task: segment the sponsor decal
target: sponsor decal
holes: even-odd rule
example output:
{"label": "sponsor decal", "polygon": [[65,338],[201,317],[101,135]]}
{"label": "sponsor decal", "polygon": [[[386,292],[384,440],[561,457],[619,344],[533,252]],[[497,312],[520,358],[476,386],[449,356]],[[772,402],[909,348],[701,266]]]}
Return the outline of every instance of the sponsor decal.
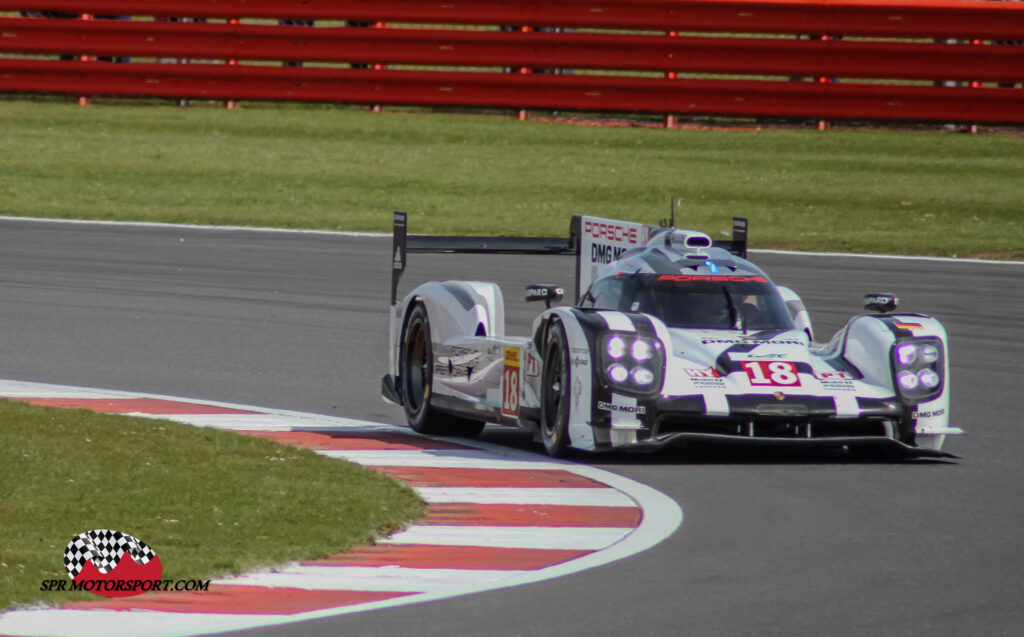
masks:
{"label": "sponsor decal", "polygon": [[[455,345],[446,345],[434,344],[433,349],[438,356],[465,357],[475,357],[479,356],[478,350],[471,347]],[[495,351],[490,353],[496,356],[499,351]]]}
{"label": "sponsor decal", "polygon": [[718,339],[710,338],[703,338],[700,343],[705,344],[748,344],[752,343],[769,344],[802,345],[806,345],[802,341],[794,339],[776,339],[760,340],[751,337],[751,338]]}
{"label": "sponsor decal", "polygon": [[921,419],[928,418],[937,417],[945,415],[945,409],[940,409],[932,411],[916,411],[912,413],[912,418],[917,419]]}
{"label": "sponsor decal", "polygon": [[583,233],[584,237],[590,245],[590,260],[591,264],[603,265],[619,259],[629,249],[636,246],[642,245],[645,240],[645,227],[635,224],[606,220],[590,219],[584,221]]}
{"label": "sponsor decal", "polygon": [[725,389],[725,381],[721,378],[691,378],[692,383],[695,388],[714,389]]}
{"label": "sponsor decal", "polygon": [[515,347],[504,347],[504,369],[502,387],[502,414],[511,417],[518,417],[520,402],[520,350]]}
{"label": "sponsor decal", "polygon": [[584,224],[584,234],[592,238],[620,242],[627,242],[631,244],[638,244],[639,238],[639,231],[637,227],[618,223],[605,221],[587,220]]}
{"label": "sponsor decal", "polygon": [[599,410],[632,415],[642,415],[646,413],[646,407],[644,406],[615,404],[603,401],[600,401],[596,404]]}
{"label": "sponsor decal", "polygon": [[472,372],[477,368],[473,365],[463,365],[465,364],[456,365],[449,359],[446,363],[438,362],[434,364],[434,373],[437,377],[442,378],[446,377],[456,379],[464,376],[467,382],[472,381]]}
{"label": "sponsor decal", "polygon": [[855,377],[853,373],[842,371],[815,371],[814,375],[824,390],[843,392],[851,392],[856,390],[854,382]]}
{"label": "sponsor decal", "polygon": [[779,401],[783,401],[785,398],[785,394],[782,392],[775,392],[773,395],[775,399]]}
{"label": "sponsor decal", "polygon": [[821,372],[815,372],[815,378],[822,380],[853,380],[854,377],[852,373],[841,371],[825,371]]}
{"label": "sponsor decal", "polygon": [[760,386],[797,386],[801,384],[796,366],[792,361],[744,361],[740,363],[747,375],[751,385]]}
{"label": "sponsor decal", "polygon": [[695,388],[714,389],[721,389],[725,387],[725,382],[720,373],[715,369],[711,367],[705,368],[684,368],[684,372],[689,376],[691,382]]}
{"label": "sponsor decal", "polygon": [[924,329],[923,325],[916,323],[896,323],[895,327],[899,329],[914,331],[917,330]]}
{"label": "sponsor decal", "polygon": [[588,348],[571,348],[571,363],[574,368],[577,368],[581,366],[590,366],[590,352]]}
{"label": "sponsor decal", "polygon": [[748,282],[767,283],[767,280],[761,276],[723,275],[660,275],[657,281],[678,282]]}
{"label": "sponsor decal", "polygon": [[210,580],[178,580],[162,579],[162,563],[154,551],[140,539],[119,531],[108,529],[95,529],[78,534],[67,545],[64,552],[64,565],[71,581],[51,579],[41,582],[40,591],[88,591],[103,597],[131,597],[151,591],[205,591],[209,589]]}
{"label": "sponsor decal", "polygon": [[545,287],[529,287],[527,290],[527,299],[536,298],[546,299],[552,296],[560,296],[564,295],[564,288],[555,288],[553,289]]}
{"label": "sponsor decal", "polygon": [[684,369],[685,373],[692,378],[720,378],[721,374],[713,368],[709,367],[700,369],[692,368],[688,368]]}
{"label": "sponsor decal", "polygon": [[692,384],[695,388],[710,389],[725,389],[725,380],[718,371],[712,368],[705,369],[694,369],[686,370]]}
{"label": "sponsor decal", "polygon": [[820,383],[824,390],[833,391],[851,392],[856,390],[853,380],[821,380]]}
{"label": "sponsor decal", "polygon": [[603,244],[593,244],[591,247],[591,263],[596,264],[607,264],[617,260],[626,252],[627,248],[619,246],[611,246]]}
{"label": "sponsor decal", "polygon": [[580,407],[580,402],[582,391],[582,383],[579,377],[575,377],[573,384],[573,390],[574,408],[578,411]]}
{"label": "sponsor decal", "polygon": [[541,372],[541,365],[539,360],[532,351],[528,351],[526,358],[526,375],[531,378],[536,378],[540,376]]}

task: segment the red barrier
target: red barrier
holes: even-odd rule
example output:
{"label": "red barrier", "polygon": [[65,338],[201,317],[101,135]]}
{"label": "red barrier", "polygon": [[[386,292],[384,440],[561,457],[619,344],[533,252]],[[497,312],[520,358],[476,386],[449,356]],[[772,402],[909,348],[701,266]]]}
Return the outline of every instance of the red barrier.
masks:
{"label": "red barrier", "polygon": [[998,82],[1020,79],[1024,72],[1024,47],[951,45],[928,42],[845,42],[812,40],[653,36],[580,33],[499,32],[474,30],[321,28],[220,24],[203,25],[199,31],[193,23],[153,22],[0,19],[1,47],[8,52],[33,53],[91,54],[96,56],[309,61],[460,66],[636,70],[790,76],[942,80]]}
{"label": "red barrier", "polygon": [[0,90],[11,92],[45,92],[71,94],[149,95],[176,98],[330,101],[353,103],[548,109],[815,118],[1003,122],[1024,122],[1024,91],[993,88],[966,90],[954,87],[772,81],[670,80],[660,78],[412,71],[391,71],[253,66],[131,64],[93,63],[71,65],[57,61],[2,59],[0,63]]}
{"label": "red barrier", "polygon": [[510,25],[699,32],[858,35],[881,37],[905,37],[1012,40],[1024,33],[1024,13],[1005,9],[1008,3],[971,0],[912,0],[905,2],[876,0],[549,0],[542,2],[531,0],[0,0],[0,10],[52,10],[74,13],[90,12],[99,15],[169,16],[230,18],[325,19],[396,23]]}
{"label": "red barrier", "polygon": [[[0,0],[0,9],[56,11],[110,15],[208,17],[229,22],[193,22],[0,18],[0,52],[7,54],[135,59],[131,64],[67,61],[57,62],[0,56],[0,91],[222,99],[268,99],[388,104],[441,105],[571,110],[840,119],[887,119],[1024,123],[1024,91],[980,85],[1024,83],[1024,46],[1002,46],[1005,41],[1024,41],[1024,3],[965,0],[927,0],[902,4],[872,0],[550,0],[542,3],[520,0],[67,0]],[[316,28],[239,23],[238,18],[316,19]],[[628,32],[639,29],[687,32],[729,32],[740,37],[663,35]],[[321,68],[251,64],[262,61],[343,64],[369,68]],[[323,20],[400,25],[396,28],[324,27]],[[217,65],[139,63],[162,58],[220,61]],[[450,71],[384,70],[390,65],[457,67]],[[739,75],[736,79],[676,79],[679,73]],[[575,76],[530,73],[542,69],[574,69]],[[453,24],[492,25],[488,28],[458,29]],[[439,24],[440,28],[409,28],[411,23]],[[772,81],[768,79],[807,78],[817,82]],[[589,74],[591,69],[630,77]],[[548,27],[569,27],[571,32],[551,32]],[[586,31],[594,27],[617,30],[613,33]],[[883,83],[857,83],[849,80],[887,80]],[[794,39],[792,34],[820,36]]]}

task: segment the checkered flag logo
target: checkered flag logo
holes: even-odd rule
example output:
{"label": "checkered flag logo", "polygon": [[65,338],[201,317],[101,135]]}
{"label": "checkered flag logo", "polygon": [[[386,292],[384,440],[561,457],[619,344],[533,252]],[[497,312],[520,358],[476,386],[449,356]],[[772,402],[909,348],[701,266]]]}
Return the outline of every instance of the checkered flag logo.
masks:
{"label": "checkered flag logo", "polygon": [[64,563],[70,577],[74,580],[81,572],[87,562],[91,561],[101,574],[107,574],[117,567],[126,552],[140,565],[146,564],[157,556],[144,542],[130,535],[112,530],[100,529],[83,532],[70,541],[65,550]]}

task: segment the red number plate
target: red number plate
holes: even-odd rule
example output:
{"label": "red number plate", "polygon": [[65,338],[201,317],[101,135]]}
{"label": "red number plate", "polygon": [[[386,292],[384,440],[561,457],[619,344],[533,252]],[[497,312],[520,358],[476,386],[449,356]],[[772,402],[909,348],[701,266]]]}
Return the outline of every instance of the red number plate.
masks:
{"label": "red number plate", "polygon": [[742,361],[741,365],[747,373],[750,384],[758,386],[797,386],[801,384],[795,363],[787,361]]}

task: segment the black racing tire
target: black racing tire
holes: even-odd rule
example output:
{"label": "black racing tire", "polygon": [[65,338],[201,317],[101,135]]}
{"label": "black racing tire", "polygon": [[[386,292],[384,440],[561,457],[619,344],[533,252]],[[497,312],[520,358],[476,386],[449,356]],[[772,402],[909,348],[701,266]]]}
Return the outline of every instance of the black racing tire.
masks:
{"label": "black racing tire", "polygon": [[541,381],[541,413],[540,426],[541,436],[546,452],[552,457],[564,457],[569,451],[569,437],[568,432],[572,377],[568,343],[564,328],[560,322],[555,321],[548,330],[543,350],[544,354],[544,362]]}
{"label": "black racing tire", "polygon": [[434,363],[429,319],[425,305],[417,303],[410,314],[403,330],[399,375],[404,409],[409,426],[416,432],[431,435],[474,437],[483,430],[485,423],[446,414],[432,408],[430,404],[432,389]]}

